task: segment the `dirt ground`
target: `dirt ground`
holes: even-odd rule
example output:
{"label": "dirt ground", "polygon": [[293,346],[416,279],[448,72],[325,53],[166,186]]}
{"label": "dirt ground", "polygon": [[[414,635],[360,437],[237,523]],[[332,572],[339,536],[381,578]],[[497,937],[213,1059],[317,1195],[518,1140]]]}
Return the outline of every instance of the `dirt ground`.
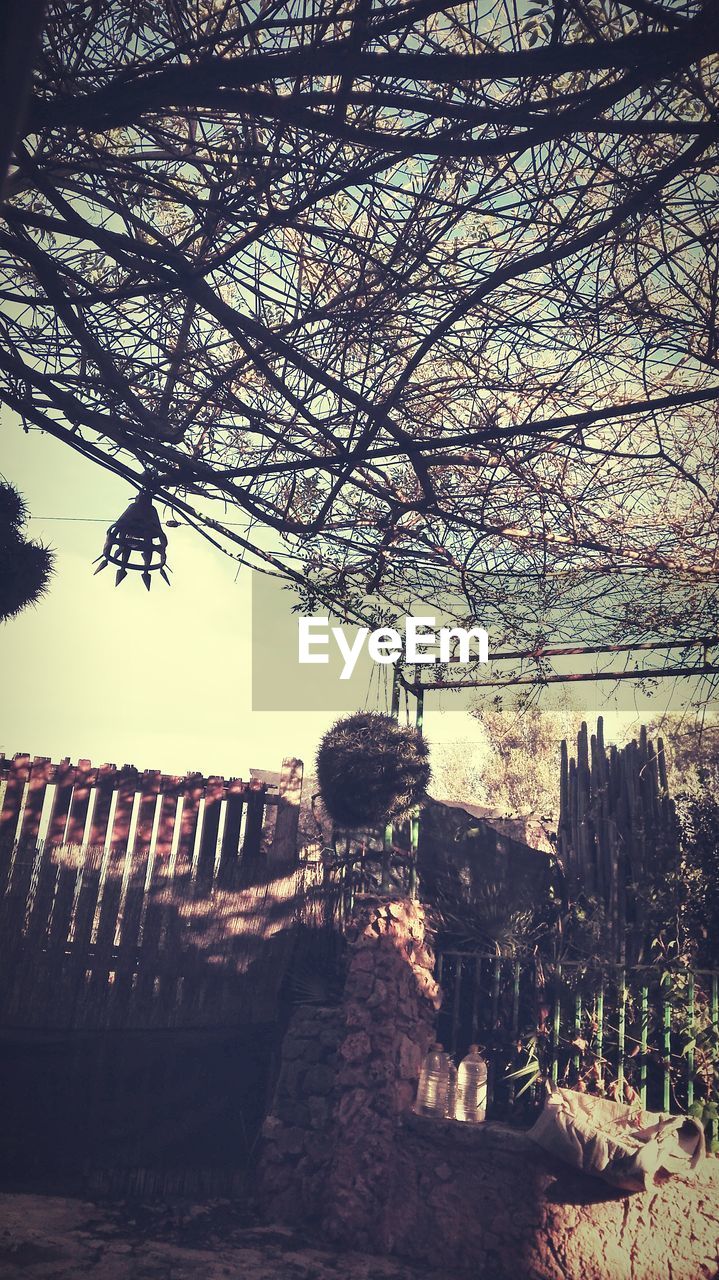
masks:
{"label": "dirt ground", "polygon": [[445,1272],[440,1273],[369,1255],[343,1252],[323,1247],[282,1227],[251,1224],[246,1213],[224,1200],[202,1205],[182,1204],[171,1205],[99,1203],[70,1197],[0,1192],[0,1277],[4,1280],[72,1280],[79,1276],[95,1280],[238,1280],[412,1280],[452,1280]]}

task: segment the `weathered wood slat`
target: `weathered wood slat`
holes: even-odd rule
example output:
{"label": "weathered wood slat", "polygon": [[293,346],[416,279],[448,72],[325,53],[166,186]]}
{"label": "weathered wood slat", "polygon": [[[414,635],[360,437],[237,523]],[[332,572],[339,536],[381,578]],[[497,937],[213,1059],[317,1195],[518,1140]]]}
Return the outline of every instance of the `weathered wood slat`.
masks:
{"label": "weathered wood slat", "polygon": [[[52,953],[57,961],[59,979],[54,985],[52,1013],[48,1020],[50,1026],[79,1026],[83,1003],[87,988],[87,955],[92,940],[99,886],[103,851],[95,846],[88,846],[81,861],[78,855],[74,866],[71,858],[67,857],[67,879],[69,884],[73,878],[73,897],[65,937],[60,922],[52,935]],[[54,856],[62,856],[62,850]]]}
{"label": "weathered wood slat", "polygon": [[88,842],[89,846],[104,847],[107,836],[107,829],[112,803],[112,798],[117,782],[117,771],[114,764],[103,764],[97,772],[96,796]]}
{"label": "weathered wood slat", "polygon": [[102,1025],[107,1012],[109,975],[113,970],[113,956],[122,902],[123,881],[127,856],[127,842],[135,791],[135,773],[126,771],[119,788],[112,833],[107,857],[103,860],[97,900],[96,916],[90,941],[94,949],[92,959],[86,959],[87,984],[84,996],[79,992],[81,1011],[78,1016],[90,1025]]}
{"label": "weathered wood slat", "polygon": [[155,864],[164,867],[169,863],[171,854],[178,807],[178,799],[181,792],[181,779],[175,776],[170,777],[162,776],[160,782],[160,811],[155,849]]}
{"label": "weathered wood slat", "polygon": [[252,782],[246,796],[247,811],[239,875],[239,883],[243,886],[251,885],[262,871],[261,845],[264,810],[265,784]]}
{"label": "weathered wood slat", "polygon": [[247,788],[245,783],[240,779],[233,779],[226,787],[226,809],[218,872],[218,882],[221,886],[230,887],[236,882],[239,862],[239,844],[243,810]]}
{"label": "weathered wood slat", "polygon": [[96,778],[97,772],[88,760],[79,760],[77,767],[72,797],[64,842],[69,845],[83,845],[84,836],[90,800],[91,791]]}
{"label": "weathered wood slat", "polygon": [[287,758],[283,760],[279,783],[277,815],[274,834],[270,852],[271,865],[278,869],[291,866],[295,862],[297,851],[297,836],[303,778],[303,763],[295,758]]}
{"label": "weathered wood slat", "polygon": [[125,1021],[130,1006],[137,966],[137,954],[145,897],[145,889],[160,777],[158,771],[144,773],[139,783],[140,799],[129,873],[121,907],[120,934],[113,972],[114,976],[110,998],[110,1021]]}
{"label": "weathered wood slat", "polygon": [[181,876],[191,873],[192,863],[197,826],[200,800],[204,789],[204,780],[200,774],[190,775],[184,780],[182,813],[181,818],[181,832],[177,851],[176,868],[176,875]]}
{"label": "weathered wood slat", "polygon": [[55,766],[55,793],[51,818],[46,839],[50,845],[59,845],[64,843],[67,818],[71,802],[76,772],[75,768],[67,758]]}
{"label": "weathered wood slat", "polygon": [[35,847],[21,844],[15,846],[6,889],[0,900],[0,1008],[4,1009],[3,1017],[11,1019],[20,1007],[25,973],[23,962],[25,946],[25,934],[29,902],[34,887],[33,874],[39,860],[39,852]]}
{"label": "weathered wood slat", "polygon": [[37,1014],[47,1026],[62,1025],[66,1016],[63,999],[67,991],[68,945],[74,922],[74,913],[78,906],[78,894],[83,867],[87,865],[88,851],[82,859],[80,848],[57,850],[51,848],[50,853],[56,872],[55,893],[48,930],[46,948],[47,982],[41,995],[43,1012]]}
{"label": "weathered wood slat", "polygon": [[112,828],[109,834],[109,844],[113,849],[127,848],[132,817],[134,802],[137,789],[137,771],[130,766],[125,766],[118,774],[117,796]]}
{"label": "weathered wood slat", "polygon": [[224,779],[220,777],[211,777],[206,781],[202,831],[196,870],[196,881],[202,887],[209,888],[213,879],[222,800],[224,795]]}
{"label": "weathered wood slat", "polygon": [[[57,866],[51,855],[52,851],[46,846],[40,852],[26,902],[23,925],[18,918],[18,926],[22,931],[22,938],[18,939],[19,949],[18,961],[13,983],[14,1000],[7,1010],[8,1020],[14,1021],[28,1005],[42,999],[50,977],[49,964],[46,945],[50,922],[53,916],[57,885]],[[23,909],[18,901],[18,910]]]}
{"label": "weathered wood slat", "polygon": [[19,816],[26,785],[28,781],[30,772],[30,757],[26,754],[20,754],[15,756],[11,762],[6,775],[6,789],[2,809],[0,813],[0,845],[15,844]]}
{"label": "weathered wood slat", "polygon": [[21,829],[19,829],[16,837],[18,841],[32,844],[37,843],[42,812],[46,791],[54,772],[50,758],[35,757],[31,767]]}

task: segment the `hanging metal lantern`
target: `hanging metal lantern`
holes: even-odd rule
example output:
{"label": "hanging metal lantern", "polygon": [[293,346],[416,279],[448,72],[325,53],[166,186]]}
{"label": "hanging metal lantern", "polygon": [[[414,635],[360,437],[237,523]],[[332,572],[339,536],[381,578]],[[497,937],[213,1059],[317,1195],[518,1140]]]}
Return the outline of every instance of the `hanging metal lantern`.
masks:
{"label": "hanging metal lantern", "polygon": [[151,574],[159,570],[160,576],[169,584],[166,569],[166,556],[167,538],[162,528],[159,516],[147,491],[141,491],[122,514],[108,529],[102,554],[92,563],[98,563],[97,574],[111,563],[118,566],[115,581],[116,586],[126,577],[128,570],[140,571],[147,590],[151,588]]}

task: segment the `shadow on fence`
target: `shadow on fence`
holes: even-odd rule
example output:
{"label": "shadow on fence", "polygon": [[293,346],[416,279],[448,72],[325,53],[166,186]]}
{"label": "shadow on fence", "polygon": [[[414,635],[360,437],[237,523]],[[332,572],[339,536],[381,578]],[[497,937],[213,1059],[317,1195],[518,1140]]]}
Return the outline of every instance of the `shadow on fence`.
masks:
{"label": "shadow on fence", "polygon": [[204,885],[188,871],[176,874],[157,868],[148,884],[147,870],[121,852],[106,857],[100,849],[36,847],[15,849],[10,860],[4,895],[0,900],[0,1022],[4,1027],[87,1028],[222,1025],[232,1022],[272,1021],[279,987],[286,969],[296,927],[321,922],[324,912],[315,868],[304,865],[273,876],[269,869],[252,885],[237,888]]}
{"label": "shadow on fence", "polygon": [[266,862],[248,886],[246,868],[238,868],[236,888],[229,873],[209,885],[189,867],[149,866],[121,850],[23,845],[4,850],[0,921],[0,1053],[3,1081],[0,1120],[4,1135],[0,1175],[6,1185],[49,1185],[122,1194],[243,1195],[294,990],[290,980],[298,963],[305,982],[333,934],[324,926],[332,914],[318,864],[299,865],[274,873]]}

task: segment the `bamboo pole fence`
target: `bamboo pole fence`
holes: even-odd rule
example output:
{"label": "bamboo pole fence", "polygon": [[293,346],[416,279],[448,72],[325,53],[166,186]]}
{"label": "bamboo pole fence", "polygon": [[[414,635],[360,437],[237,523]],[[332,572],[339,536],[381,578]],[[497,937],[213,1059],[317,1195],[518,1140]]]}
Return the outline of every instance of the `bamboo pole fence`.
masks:
{"label": "bamboo pole fence", "polygon": [[602,717],[598,718],[596,734],[590,735],[584,722],[577,736],[576,754],[571,756],[566,740],[561,745],[558,852],[571,898],[581,894],[598,901],[604,909],[614,959],[620,963],[641,960],[647,941],[645,896],[647,885],[677,860],[679,833],[674,803],[669,793],[664,745],[661,737],[654,746],[643,726],[638,739],[621,748],[605,746]]}

